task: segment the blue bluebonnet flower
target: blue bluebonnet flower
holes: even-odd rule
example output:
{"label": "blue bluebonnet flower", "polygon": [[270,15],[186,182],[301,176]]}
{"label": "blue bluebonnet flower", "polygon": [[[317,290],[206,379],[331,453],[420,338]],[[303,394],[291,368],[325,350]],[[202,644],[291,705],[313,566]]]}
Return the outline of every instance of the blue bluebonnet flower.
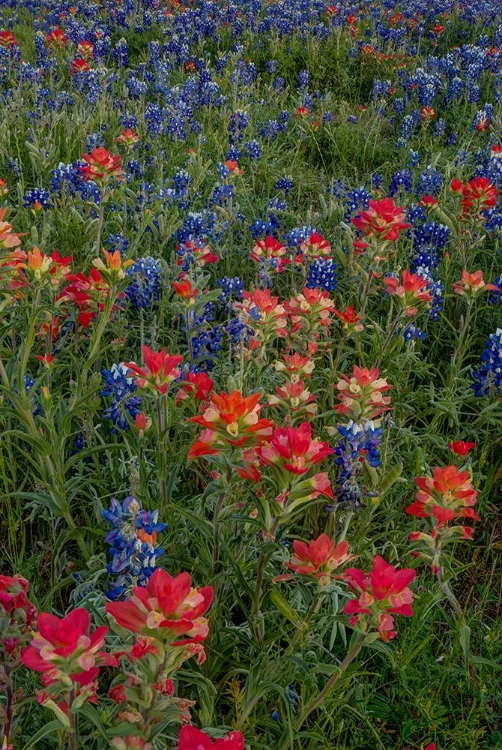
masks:
{"label": "blue bluebonnet flower", "polygon": [[294,185],[293,179],[286,177],[282,177],[275,183],[274,188],[276,190],[282,190],[285,194],[287,198],[290,192]]}
{"label": "blue bluebonnet flower", "polygon": [[371,466],[376,467],[380,465],[379,446],[383,431],[381,427],[376,428],[374,422],[370,421],[361,424],[357,424],[350,420],[346,426],[338,424],[338,430],[343,439],[338,441],[334,448],[335,464],[341,466],[340,479],[346,479],[359,474],[361,469],[361,460],[366,460]]}
{"label": "blue bluebonnet flower", "polygon": [[101,391],[101,395],[107,398],[113,398],[107,409],[103,413],[103,417],[112,421],[113,425],[127,431],[129,427],[128,414],[133,420],[140,411],[139,407],[142,402],[142,398],[133,395],[137,389],[135,382],[135,378],[129,375],[129,369],[122,363],[118,364],[113,364],[110,370],[103,370],[102,373],[105,384],[105,388]]}
{"label": "blue bluebonnet flower", "polygon": [[222,290],[219,300],[225,307],[225,309],[229,309],[236,298],[238,299],[242,299],[242,292],[244,288],[244,283],[242,279],[238,277],[230,278],[226,276],[221,279],[217,279],[216,283]]}
{"label": "blue bluebonnet flower", "polygon": [[475,381],[472,387],[477,397],[488,395],[493,392],[502,396],[502,328],[498,328],[496,332],[491,334],[486,342],[485,348],[480,356],[481,364],[473,371],[472,376]]}
{"label": "blue bluebonnet flower", "polygon": [[330,292],[337,288],[337,267],[332,258],[318,258],[311,263],[308,273],[306,283],[306,287],[310,289],[315,288],[320,288],[326,291]]}
{"label": "blue bluebonnet flower", "polygon": [[191,349],[198,368],[205,371],[212,369],[222,347],[222,341],[224,332],[222,326],[216,325],[207,330],[198,330],[197,335],[191,338]]}
{"label": "blue bluebonnet flower", "polygon": [[310,72],[307,70],[301,70],[298,74],[298,87],[301,89],[306,88],[309,86],[310,80]]}
{"label": "blue bluebonnet flower", "polygon": [[425,338],[427,334],[420,329],[417,325],[412,323],[403,329],[398,328],[396,334],[398,335],[402,335],[404,340],[407,342],[414,340],[414,339],[421,340]]}
{"label": "blue bluebonnet flower", "polygon": [[36,208],[48,209],[50,202],[50,198],[49,193],[45,190],[35,188],[26,192],[23,198],[23,206],[27,209]]}
{"label": "blue bluebonnet flower", "polygon": [[426,195],[432,195],[436,196],[440,191],[444,181],[443,175],[434,168],[429,166],[419,175],[415,190],[416,195],[421,198]]}
{"label": "blue bluebonnet flower", "polygon": [[413,175],[411,171],[406,169],[402,169],[392,175],[388,191],[388,195],[392,197],[401,190],[403,190],[409,193],[412,191]]}
{"label": "blue bluebonnet flower", "polygon": [[132,586],[145,586],[156,567],[158,558],[163,554],[163,549],[156,544],[156,535],[167,529],[167,524],[158,522],[159,510],[147,511],[142,509],[140,501],[135,496],[129,496],[121,503],[113,498],[109,510],[102,510],[103,518],[114,527],[105,538],[105,542],[110,545],[112,560],[107,566],[108,573],[118,577],[111,582],[111,589],[107,593],[108,599],[126,598]]}
{"label": "blue bluebonnet flower", "polygon": [[251,121],[251,116],[246,112],[242,110],[237,110],[231,115],[228,128],[229,136],[229,140],[231,144],[241,143],[243,139],[243,132],[250,123]]}
{"label": "blue bluebonnet flower", "polygon": [[346,198],[346,210],[344,214],[344,218],[347,222],[361,210],[366,210],[369,206],[369,201],[372,197],[371,193],[365,188],[362,186],[358,189],[354,189],[349,191]]}
{"label": "blue bluebonnet flower", "polygon": [[498,287],[498,291],[492,291],[489,296],[488,300],[489,304],[502,304],[502,276],[500,276],[493,281],[494,285]]}
{"label": "blue bluebonnet flower", "polygon": [[246,154],[250,160],[250,161],[254,161],[260,159],[262,155],[262,148],[260,144],[257,140],[252,140],[244,144]]}
{"label": "blue bluebonnet flower", "polygon": [[109,235],[105,242],[106,247],[112,252],[116,250],[122,255],[126,252],[130,244],[128,239],[121,233]]}
{"label": "blue bluebonnet flower", "polygon": [[161,261],[148,256],[147,257],[136,260],[134,264],[127,269],[126,275],[132,279],[131,283],[125,290],[125,294],[136,309],[146,309],[151,306],[153,301],[160,299],[161,291]]}
{"label": "blue bluebonnet flower", "polygon": [[[42,409],[41,405],[38,399],[39,394],[38,390],[33,390],[36,381],[31,378],[28,374],[24,374],[24,390],[27,397],[30,403],[32,415],[35,417],[39,415]],[[16,393],[18,392],[16,387],[13,388]],[[11,401],[11,405],[14,406],[12,403]]]}

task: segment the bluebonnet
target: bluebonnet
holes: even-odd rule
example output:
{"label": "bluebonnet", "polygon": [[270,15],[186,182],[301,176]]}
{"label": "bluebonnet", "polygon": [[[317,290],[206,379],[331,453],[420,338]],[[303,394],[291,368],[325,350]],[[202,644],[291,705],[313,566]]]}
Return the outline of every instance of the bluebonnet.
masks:
{"label": "bluebonnet", "polygon": [[257,140],[253,140],[245,143],[245,147],[246,153],[249,159],[253,161],[260,159],[262,155],[262,149],[260,144]]}
{"label": "bluebonnet", "polygon": [[50,202],[50,198],[49,193],[45,190],[35,188],[26,192],[23,198],[23,205],[25,209],[33,208],[35,204],[39,204],[43,209],[48,209]]}
{"label": "bluebonnet", "polygon": [[379,446],[383,431],[382,427],[375,427],[374,422],[368,421],[362,424],[357,424],[350,420],[346,426],[338,424],[338,430],[343,439],[338,441],[334,448],[335,464],[341,467],[340,479],[346,479],[360,473],[362,459],[366,460],[371,466],[376,467],[380,465]]}
{"label": "bluebonnet", "polygon": [[129,427],[128,414],[133,420],[140,411],[139,407],[143,398],[133,395],[137,390],[134,377],[129,377],[129,370],[124,363],[119,364],[113,364],[110,370],[103,369],[102,373],[104,381],[104,387],[100,394],[107,398],[113,398],[107,409],[103,413],[103,417],[112,421],[113,425],[127,431]]}
{"label": "bluebonnet", "polygon": [[493,392],[502,396],[502,328],[498,328],[496,332],[491,334],[486,342],[484,350],[480,356],[481,364],[473,371],[472,376],[475,381],[472,386],[476,396],[480,397],[488,395]]}
{"label": "bluebonnet", "polygon": [[316,233],[316,228],[310,225],[305,225],[301,227],[296,227],[287,232],[284,236],[284,240],[285,244],[289,247],[297,247],[304,241],[308,240],[312,234]]}
{"label": "bluebonnet", "polygon": [[402,169],[392,175],[388,191],[388,195],[392,197],[402,189],[403,190],[409,193],[412,191],[413,175],[411,171],[406,169]]}
{"label": "bluebonnet", "polygon": [[397,335],[402,335],[405,341],[408,342],[415,339],[420,340],[424,339],[426,337],[426,333],[421,331],[419,327],[412,323],[403,329],[398,328]]}
{"label": "bluebonnet", "polygon": [[369,206],[369,201],[372,197],[370,192],[362,186],[358,189],[349,190],[345,203],[346,209],[344,216],[345,221],[349,221],[354,216],[361,210],[366,210]]}
{"label": "bluebonnet", "polygon": [[494,280],[493,284],[499,288],[496,292],[495,290],[490,293],[488,300],[489,304],[502,304],[502,275]]}
{"label": "bluebonnet", "polygon": [[109,250],[113,251],[118,250],[122,256],[127,250],[129,246],[129,241],[122,233],[118,233],[109,235],[107,239],[105,240],[105,244]]}
{"label": "bluebonnet", "polygon": [[275,183],[274,188],[277,190],[282,190],[287,197],[294,185],[293,179],[286,177],[282,177]]}
{"label": "bluebonnet", "polygon": [[161,261],[148,256],[137,260],[134,264],[127,269],[126,275],[132,279],[131,283],[125,290],[125,294],[136,309],[146,309],[151,306],[153,301],[160,299],[161,291]]}
{"label": "bluebonnet", "polygon": [[210,370],[214,365],[215,360],[222,349],[223,329],[220,325],[217,325],[207,330],[198,331],[196,336],[191,337],[191,349],[193,354],[193,358],[197,361],[197,365],[200,370]]}
{"label": "bluebonnet", "polygon": [[308,273],[306,283],[306,287],[310,289],[315,288],[320,288],[326,291],[330,292],[337,288],[337,267],[332,258],[318,258],[311,263]]}
{"label": "bluebonnet", "polygon": [[[30,403],[32,415],[35,417],[39,415],[42,409],[41,405],[38,399],[39,394],[39,390],[33,390],[36,381],[31,378],[28,374],[24,374],[24,388],[25,394],[28,399]],[[17,389],[18,388],[14,387],[14,392],[18,393]],[[14,406],[14,404],[10,403]]]}
{"label": "bluebonnet", "polygon": [[238,299],[242,299],[242,292],[244,288],[244,283],[242,279],[238,277],[230,278],[226,276],[221,279],[217,279],[216,283],[222,290],[219,300],[228,310],[234,300],[234,296]]}
{"label": "bluebonnet", "polygon": [[243,132],[250,123],[251,119],[250,114],[242,110],[237,110],[231,115],[228,130],[230,143],[233,144],[242,142],[243,138]]}
{"label": "bluebonnet", "polygon": [[162,548],[157,546],[155,540],[145,541],[145,535],[150,535],[161,533],[167,528],[167,524],[158,522],[159,510],[147,511],[142,509],[140,501],[135,496],[129,496],[121,503],[113,498],[109,510],[102,510],[103,518],[114,527],[105,538],[105,542],[110,545],[112,560],[107,566],[108,573],[118,577],[111,582],[111,589],[106,593],[109,599],[127,598],[128,593],[132,586],[146,586],[149,578],[157,566],[157,560],[163,553]]}
{"label": "bluebonnet", "polygon": [[418,197],[422,197],[426,195],[432,195],[437,196],[444,182],[444,178],[439,171],[429,165],[419,176],[417,182],[415,192]]}

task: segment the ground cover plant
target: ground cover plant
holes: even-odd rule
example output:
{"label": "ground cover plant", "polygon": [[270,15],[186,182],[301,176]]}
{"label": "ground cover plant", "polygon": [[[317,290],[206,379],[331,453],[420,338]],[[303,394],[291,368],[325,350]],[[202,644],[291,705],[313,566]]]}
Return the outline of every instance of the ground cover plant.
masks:
{"label": "ground cover plant", "polygon": [[0,720],[3,749],[300,750],[492,750],[502,747],[501,635],[502,327],[502,12],[494,2],[394,2],[147,0],[3,0],[0,11]]}

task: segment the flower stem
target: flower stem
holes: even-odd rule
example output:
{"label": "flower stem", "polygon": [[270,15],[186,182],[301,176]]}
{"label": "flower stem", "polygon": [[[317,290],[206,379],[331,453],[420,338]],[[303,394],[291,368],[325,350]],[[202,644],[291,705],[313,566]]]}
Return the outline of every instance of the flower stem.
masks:
{"label": "flower stem", "polygon": [[[263,641],[262,623],[260,623],[260,606],[262,590],[263,586],[264,572],[266,564],[270,558],[271,554],[270,552],[261,552],[258,562],[257,575],[253,600],[252,611],[254,632],[257,641],[259,645],[262,645]],[[271,537],[274,537],[280,522],[280,518],[276,517],[270,531]]]}
{"label": "flower stem", "polygon": [[[359,638],[340,664],[337,672],[332,675],[318,695],[307,704],[301,713],[294,725],[295,731],[299,731],[306,720],[315,709],[319,707],[330,694],[339,678],[341,677],[347,668],[357,656],[362,646],[363,640],[362,633]],[[287,738],[280,748],[280,750],[287,750],[290,746],[290,738]]]}
{"label": "flower stem", "polygon": [[101,237],[103,225],[104,217],[104,207],[103,203],[104,197],[104,188],[101,188],[100,193],[100,198],[98,218],[98,222],[96,244],[96,257],[99,258],[101,249]]}

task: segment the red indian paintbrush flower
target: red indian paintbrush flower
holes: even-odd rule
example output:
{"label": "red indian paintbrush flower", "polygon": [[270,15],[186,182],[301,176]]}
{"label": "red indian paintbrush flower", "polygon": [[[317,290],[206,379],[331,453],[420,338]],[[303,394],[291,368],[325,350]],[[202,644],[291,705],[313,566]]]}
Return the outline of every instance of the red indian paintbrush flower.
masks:
{"label": "red indian paintbrush flower", "polygon": [[308,237],[309,238],[303,240],[300,245],[300,252],[296,257],[296,262],[302,262],[305,257],[314,260],[330,254],[332,249],[328,241],[321,235],[315,232]]}
{"label": "red indian paintbrush flower", "polygon": [[153,351],[147,345],[143,345],[143,355],[146,367],[142,368],[132,362],[124,363],[136,377],[136,385],[140,388],[148,388],[154,392],[166,394],[171,383],[179,377],[181,370],[177,367],[182,361],[182,357],[178,355],[168,355],[165,348],[158,352]]}
{"label": "red indian paintbrush flower", "polygon": [[16,247],[20,245],[21,241],[19,238],[24,235],[12,232],[12,225],[4,221],[3,220],[7,212],[7,209],[0,209],[0,249],[8,249]]}
{"label": "red indian paintbrush flower", "polygon": [[121,167],[120,156],[113,156],[105,147],[97,147],[89,154],[83,154],[82,159],[86,162],[86,166],[80,166],[79,170],[85,182],[92,180],[96,182],[102,182],[111,177],[118,179],[122,179],[123,175],[123,171]]}
{"label": "red indian paintbrush flower", "polygon": [[404,221],[405,216],[403,207],[397,207],[389,197],[377,201],[369,200],[369,207],[367,211],[362,211],[355,217],[351,219],[352,223],[366,236],[372,236],[377,239],[395,242],[398,238],[401,231],[412,226]]}
{"label": "red indian paintbrush flower", "polygon": [[172,282],[175,290],[178,295],[184,299],[188,301],[193,299],[197,297],[199,290],[193,287],[191,280],[187,278],[183,280],[180,276],[180,282]]}
{"label": "red indian paintbrush flower", "polygon": [[[213,598],[213,590],[210,586],[198,589],[192,587],[190,574],[186,572],[174,577],[161,568],[156,568],[145,587],[134,587],[132,597],[127,601],[106,603],[106,610],[120,626],[134,633],[139,633],[157,639],[170,641],[174,647],[202,641],[208,636],[208,620],[203,616],[208,610]],[[181,636],[186,636],[180,641],[175,640]]]}
{"label": "red indian paintbrush flower", "polygon": [[312,467],[334,452],[328,444],[317,439],[312,440],[312,430],[309,422],[304,422],[296,429],[290,427],[284,428],[276,427],[271,439],[256,449],[257,454],[263,464],[283,469],[291,474],[300,475],[307,473]]}
{"label": "red indian paintbrush flower", "polygon": [[493,208],[496,204],[499,192],[495,185],[490,182],[489,178],[483,177],[476,177],[464,185],[458,180],[452,180],[451,185],[452,191],[462,194],[462,217],[465,218],[471,216],[476,219],[483,218],[482,213],[488,209]]}
{"label": "red indian paintbrush flower", "polygon": [[18,648],[26,643],[30,629],[36,620],[37,614],[35,607],[28,600],[26,595],[30,586],[27,580],[20,576],[0,576],[0,658],[4,661],[3,649],[8,660],[15,658]]}
{"label": "red indian paintbrush flower", "polygon": [[342,379],[337,383],[336,387],[339,392],[338,397],[341,403],[335,407],[338,412],[346,414],[357,423],[374,420],[384,412],[389,410],[391,398],[382,394],[392,387],[383,378],[379,378],[379,371],[377,367],[371,370],[354,365],[352,377],[342,374]]}
{"label": "red indian paintbrush flower", "polygon": [[466,456],[475,445],[475,442],[466,442],[462,440],[455,442],[450,442],[448,446],[455,454],[459,456]]}
{"label": "red indian paintbrush flower", "polygon": [[115,142],[122,144],[124,144],[127,148],[131,148],[139,142],[140,140],[139,136],[133,131],[130,129],[124,129],[119,136],[115,137]]}
{"label": "red indian paintbrush flower", "polygon": [[189,725],[184,725],[181,730],[179,737],[179,742],[177,750],[244,750],[244,737],[239,731],[233,731],[223,738],[217,739],[213,742],[208,735],[194,727]]}
{"label": "red indian paintbrush flower", "polygon": [[446,467],[436,467],[433,471],[433,477],[419,477],[415,480],[420,490],[416,493],[416,502],[406,508],[408,514],[423,518],[433,516],[438,522],[438,527],[443,527],[448,521],[458,517],[465,517],[476,520],[480,520],[473,508],[477,499],[477,492],[471,484],[468,471],[459,472],[456,466],[451,465]]}
{"label": "red indian paintbrush flower", "polygon": [[250,258],[257,262],[264,261],[268,262],[277,272],[283,271],[286,265],[291,261],[285,257],[286,253],[286,248],[272,236],[268,236],[263,240],[256,240],[255,244],[252,249]]}
{"label": "red indian paintbrush flower", "polygon": [[357,316],[353,307],[348,305],[344,312],[337,309],[332,310],[334,313],[342,322],[344,329],[350,332],[360,332],[364,329],[364,325],[360,322],[363,318],[363,316]]}
{"label": "red indian paintbrush flower", "polygon": [[418,310],[418,306],[424,304],[428,307],[432,298],[431,292],[426,291],[429,281],[415,274],[411,274],[407,270],[403,270],[402,275],[402,283],[400,284],[398,278],[390,277],[385,277],[384,282],[387,293],[397,297],[406,315],[411,317],[417,314]]}
{"label": "red indian paintbrush flower", "polygon": [[47,613],[41,613],[38,618],[38,632],[34,634],[31,644],[22,652],[21,661],[29,668],[42,673],[52,681],[65,674],[82,685],[87,685],[93,681],[99,672],[99,666],[117,663],[114,657],[101,651],[108,630],[106,626],[97,628],[93,633],[89,634],[91,621],[88,611],[79,607],[63,618]]}
{"label": "red indian paintbrush flower", "polygon": [[334,303],[329,296],[329,292],[316,288],[310,289],[306,287],[303,292],[292,298],[284,304],[285,309],[290,317],[293,324],[292,333],[306,327],[311,330],[318,328],[320,324],[326,328],[329,326],[331,316],[335,308]]}
{"label": "red indian paintbrush flower", "polygon": [[194,372],[189,372],[184,375],[183,387],[176,393],[176,402],[177,404],[186,399],[190,394],[195,392],[195,399],[202,401],[206,401],[213,388],[214,382],[205,372],[193,373]]}
{"label": "red indian paintbrush flower", "polygon": [[258,419],[262,407],[259,403],[261,392],[243,398],[241,391],[235,390],[230,395],[222,391],[219,395],[214,393],[210,396],[212,403],[206,407],[202,415],[193,417],[189,420],[205,428],[199,439],[190,450],[188,455],[189,459],[204,455],[216,454],[226,447],[231,446],[241,447],[245,444],[247,448],[255,446],[260,444],[272,435],[273,423],[267,419]]}
{"label": "red indian paintbrush flower", "polygon": [[55,28],[54,30],[46,35],[45,40],[48,45],[52,47],[61,49],[64,48],[67,42],[67,38],[64,32],[59,28]]}
{"label": "red indian paintbrush flower", "polygon": [[452,285],[454,292],[463,296],[469,299],[475,298],[480,292],[493,291],[499,291],[499,289],[496,285],[484,282],[483,271],[479,270],[470,274],[465,268],[462,272],[462,278],[454,283]]}
{"label": "red indian paintbrush flower", "polygon": [[275,366],[276,372],[288,372],[291,377],[291,381],[294,382],[302,377],[309,378],[315,368],[315,363],[308,355],[304,357],[295,352],[293,355],[283,355],[283,361],[276,362]]}
{"label": "red indian paintbrush flower", "polygon": [[284,338],[287,334],[287,319],[284,306],[278,302],[278,296],[272,296],[269,289],[263,290],[259,289],[252,293],[248,291],[242,291],[243,302],[235,303],[234,308],[238,313],[240,320],[255,329],[255,334],[258,341],[267,342],[273,337],[277,336]]}
{"label": "red indian paintbrush flower", "polygon": [[368,614],[373,616],[379,634],[383,641],[387,641],[394,638],[396,634],[393,630],[394,624],[392,614],[400,614],[408,617],[413,615],[411,605],[414,596],[408,586],[416,578],[416,571],[411,569],[396,570],[394,566],[387,564],[383,558],[377,555],[374,560],[373,568],[368,576],[364,571],[354,568],[347,569],[343,576],[349,587],[357,596],[346,604],[344,610],[346,614],[355,615],[351,619],[352,626],[358,622],[360,614]]}
{"label": "red indian paintbrush flower", "polygon": [[332,572],[346,562],[355,557],[348,553],[349,545],[346,540],[337,545],[325,533],[316,538],[308,543],[297,540],[293,540],[293,548],[294,552],[286,566],[295,573],[317,579],[321,586],[325,587],[330,583]]}

